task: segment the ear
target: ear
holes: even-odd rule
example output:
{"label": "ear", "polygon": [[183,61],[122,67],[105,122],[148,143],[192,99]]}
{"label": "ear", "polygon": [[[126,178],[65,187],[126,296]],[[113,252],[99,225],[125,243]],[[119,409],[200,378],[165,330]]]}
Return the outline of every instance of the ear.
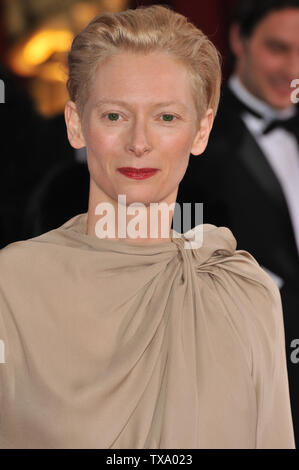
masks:
{"label": "ear", "polygon": [[214,119],[214,115],[213,110],[209,108],[200,122],[199,128],[194,139],[193,144],[191,150],[191,154],[195,155],[199,155],[203,153],[207,146]]}
{"label": "ear", "polygon": [[79,149],[86,146],[84,138],[82,131],[81,121],[80,120],[78,111],[76,105],[73,101],[68,101],[65,106],[64,114],[67,130],[68,139],[72,147]]}
{"label": "ear", "polygon": [[230,28],[229,33],[229,41],[231,49],[235,56],[239,59],[243,55],[244,47],[244,38],[243,40],[240,33],[240,29],[238,24],[234,23]]}

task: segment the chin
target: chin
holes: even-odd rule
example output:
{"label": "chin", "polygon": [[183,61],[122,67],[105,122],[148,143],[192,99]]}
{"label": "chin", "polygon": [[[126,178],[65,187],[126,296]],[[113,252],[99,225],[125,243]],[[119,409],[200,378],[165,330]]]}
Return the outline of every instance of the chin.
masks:
{"label": "chin", "polygon": [[281,110],[285,109],[291,106],[292,105],[291,98],[292,89],[290,87],[290,91],[288,93],[281,95],[273,91],[269,92],[267,96],[267,103],[274,108]]}

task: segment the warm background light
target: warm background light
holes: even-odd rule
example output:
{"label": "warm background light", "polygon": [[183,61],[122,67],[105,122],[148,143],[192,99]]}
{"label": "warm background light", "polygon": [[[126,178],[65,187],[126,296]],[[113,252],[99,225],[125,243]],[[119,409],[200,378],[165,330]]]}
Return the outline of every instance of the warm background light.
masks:
{"label": "warm background light", "polygon": [[91,0],[87,1],[69,0],[21,0],[5,0],[6,10],[6,20],[10,34],[11,47],[8,52],[7,59],[9,66],[17,75],[26,77],[29,91],[39,112],[48,117],[61,113],[68,98],[65,84],[67,77],[67,53],[71,45],[74,35],[84,28],[93,17],[105,11],[119,11],[128,7],[129,2],[125,0]]}
{"label": "warm background light", "polygon": [[23,58],[26,63],[33,65],[38,65],[46,61],[53,53],[57,51],[61,52],[69,49],[73,38],[73,34],[69,31],[64,31],[42,30],[34,35],[27,43],[24,48],[23,53]]}

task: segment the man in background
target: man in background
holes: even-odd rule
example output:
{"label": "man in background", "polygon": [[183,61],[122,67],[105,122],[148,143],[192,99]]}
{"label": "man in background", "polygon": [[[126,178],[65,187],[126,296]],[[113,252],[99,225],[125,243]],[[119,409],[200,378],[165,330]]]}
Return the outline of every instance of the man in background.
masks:
{"label": "man in background", "polygon": [[299,0],[241,0],[238,4],[230,31],[230,45],[236,59],[234,71],[222,93],[219,110],[206,152],[202,157],[190,156],[190,163],[179,189],[177,202],[203,202],[203,222],[230,228],[238,242],[237,248],[249,251],[279,286],[283,304],[287,362],[296,447],[299,446],[299,143],[299,116],[297,103],[299,99]]}

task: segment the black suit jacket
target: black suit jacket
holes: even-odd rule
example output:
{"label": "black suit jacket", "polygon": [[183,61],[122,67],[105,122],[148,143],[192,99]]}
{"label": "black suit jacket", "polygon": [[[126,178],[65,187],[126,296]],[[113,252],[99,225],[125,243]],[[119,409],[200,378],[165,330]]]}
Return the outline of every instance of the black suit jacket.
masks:
{"label": "black suit jacket", "polygon": [[299,447],[299,347],[297,354],[293,340],[299,338],[299,258],[294,233],[286,200],[279,182],[261,149],[241,118],[241,109],[236,98],[227,87],[223,91],[219,109],[206,151],[203,155],[197,156],[191,155],[189,165],[179,188],[177,203],[191,202],[194,214],[194,203],[203,201],[203,222],[230,228],[237,241],[237,248],[249,251],[261,265],[281,277],[284,283],[280,291],[282,299],[284,316],[287,363],[289,378],[290,392],[296,443]]}

